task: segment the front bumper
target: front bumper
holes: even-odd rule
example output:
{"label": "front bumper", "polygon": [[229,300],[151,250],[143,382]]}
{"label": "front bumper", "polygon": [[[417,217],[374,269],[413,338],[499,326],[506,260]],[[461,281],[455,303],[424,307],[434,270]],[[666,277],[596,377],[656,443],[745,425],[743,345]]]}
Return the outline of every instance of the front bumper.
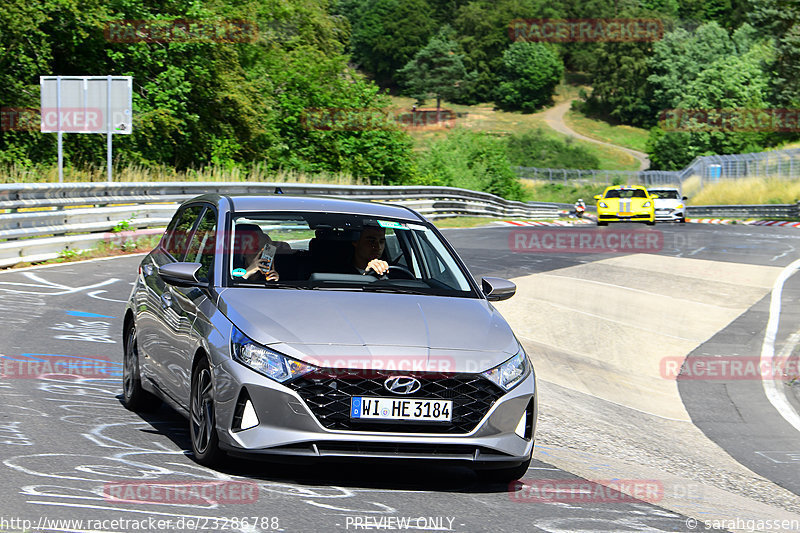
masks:
{"label": "front bumper", "polygon": [[637,212],[622,216],[615,212],[607,212],[598,211],[598,221],[605,222],[642,222],[653,221],[655,220],[653,212]]}
{"label": "front bumper", "polygon": [[[495,401],[472,431],[462,434],[335,430],[324,427],[301,396],[289,387],[275,382],[231,360],[226,360],[214,368],[217,428],[221,447],[234,455],[258,455],[268,457],[327,458],[429,459],[463,461],[479,468],[483,466],[500,467],[517,465],[528,459],[532,452],[538,410],[534,374]],[[243,391],[249,396],[259,420],[258,425],[250,429],[236,430],[237,403],[241,403]],[[523,415],[525,419],[525,439],[515,432]]]}
{"label": "front bumper", "polygon": [[685,219],[685,209],[665,209],[663,210],[656,210],[655,215],[656,220],[661,221],[680,221]]}

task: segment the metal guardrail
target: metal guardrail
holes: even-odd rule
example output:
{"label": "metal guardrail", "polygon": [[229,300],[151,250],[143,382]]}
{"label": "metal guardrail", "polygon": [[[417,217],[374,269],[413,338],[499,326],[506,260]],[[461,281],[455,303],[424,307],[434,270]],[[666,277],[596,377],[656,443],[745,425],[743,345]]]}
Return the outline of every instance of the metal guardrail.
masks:
{"label": "metal guardrail", "polygon": [[752,205],[720,205],[698,206],[687,206],[687,215],[691,217],[732,217],[755,218],[765,217],[768,218],[781,218],[800,217],[800,203],[796,204],[774,204]]}
{"label": "metal guardrail", "polygon": [[0,185],[0,242],[0,266],[8,266],[23,261],[40,261],[55,258],[64,250],[81,250],[95,247],[101,242],[122,242],[135,236],[161,232],[173,215],[180,202],[204,193],[241,194],[273,194],[278,187],[285,194],[330,196],[395,203],[412,208],[429,219],[459,216],[523,218],[532,219],[558,218],[560,210],[558,204],[509,201],[491,194],[449,187],[349,186],[317,184],[192,182],[170,183],[112,183],[10,184]]}

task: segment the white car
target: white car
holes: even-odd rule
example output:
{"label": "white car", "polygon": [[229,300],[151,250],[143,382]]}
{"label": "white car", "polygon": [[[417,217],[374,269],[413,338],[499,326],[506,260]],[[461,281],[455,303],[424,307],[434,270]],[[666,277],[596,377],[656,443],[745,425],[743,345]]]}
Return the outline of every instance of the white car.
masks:
{"label": "white car", "polygon": [[655,203],[655,217],[656,221],[675,221],[685,223],[686,219],[686,210],[685,201],[689,199],[685,196],[682,196],[679,190],[675,188],[647,188],[650,194],[656,196]]}

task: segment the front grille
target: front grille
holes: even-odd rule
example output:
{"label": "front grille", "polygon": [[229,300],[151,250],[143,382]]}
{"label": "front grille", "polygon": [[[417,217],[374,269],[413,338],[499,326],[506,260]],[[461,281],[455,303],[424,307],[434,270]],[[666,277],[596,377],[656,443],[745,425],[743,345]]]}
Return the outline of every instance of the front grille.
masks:
{"label": "front grille", "polygon": [[[416,433],[465,434],[471,432],[483,418],[492,406],[505,392],[491,381],[474,374],[403,373],[377,371],[320,369],[291,382],[288,386],[295,390],[301,396],[323,427],[335,430]],[[452,422],[381,421],[350,419],[351,398],[359,396],[403,398],[407,396],[392,394],[385,389],[383,384],[386,379],[396,375],[411,376],[421,381],[421,389],[406,397],[413,398],[453,400]]]}

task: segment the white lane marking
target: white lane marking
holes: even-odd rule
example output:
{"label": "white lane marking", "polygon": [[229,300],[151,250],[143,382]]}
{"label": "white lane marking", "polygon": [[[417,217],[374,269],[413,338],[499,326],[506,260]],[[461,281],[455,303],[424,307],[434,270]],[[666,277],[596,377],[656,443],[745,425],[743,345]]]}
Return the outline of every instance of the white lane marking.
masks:
{"label": "white lane marking", "polygon": [[773,262],[791,253],[796,251],[795,247],[790,245],[789,244],[789,249],[788,249],[782,253],[773,257],[770,261]]}
{"label": "white lane marking", "polygon": [[26,272],[24,276],[37,283],[7,282],[0,282],[0,285],[20,286],[30,288],[55,289],[62,292],[43,292],[19,290],[6,288],[0,289],[5,292],[17,294],[30,294],[45,295],[49,296],[71,294],[112,284],[120,280],[116,278],[112,278],[95,284],[79,287],[73,287],[46,280],[34,273]]}
{"label": "white lane marking", "polygon": [[150,252],[137,252],[139,253],[134,253],[115,256],[94,258],[78,261],[74,261],[67,263],[60,263],[37,265],[19,268],[10,268],[2,271],[0,274],[24,272],[32,270],[37,270],[77,265],[83,263],[89,263],[94,262],[114,260],[147,255]]}
{"label": "white lane marking", "polygon": [[[800,259],[794,261],[783,270],[776,280],[771,295],[769,318],[761,351],[760,364],[762,368],[773,368],[775,356],[774,344],[778,329],[780,318],[782,291],[785,283],[795,270],[800,269]],[[782,387],[777,386],[772,376],[774,372],[769,372],[769,376],[762,375],[762,386],[769,401],[782,417],[798,431],[800,431],[800,416],[789,402]]]}
{"label": "white lane marking", "polygon": [[102,293],[109,292],[105,290],[95,290],[86,294],[90,297],[105,301],[117,303],[126,303],[126,300],[120,300],[98,296]]}

